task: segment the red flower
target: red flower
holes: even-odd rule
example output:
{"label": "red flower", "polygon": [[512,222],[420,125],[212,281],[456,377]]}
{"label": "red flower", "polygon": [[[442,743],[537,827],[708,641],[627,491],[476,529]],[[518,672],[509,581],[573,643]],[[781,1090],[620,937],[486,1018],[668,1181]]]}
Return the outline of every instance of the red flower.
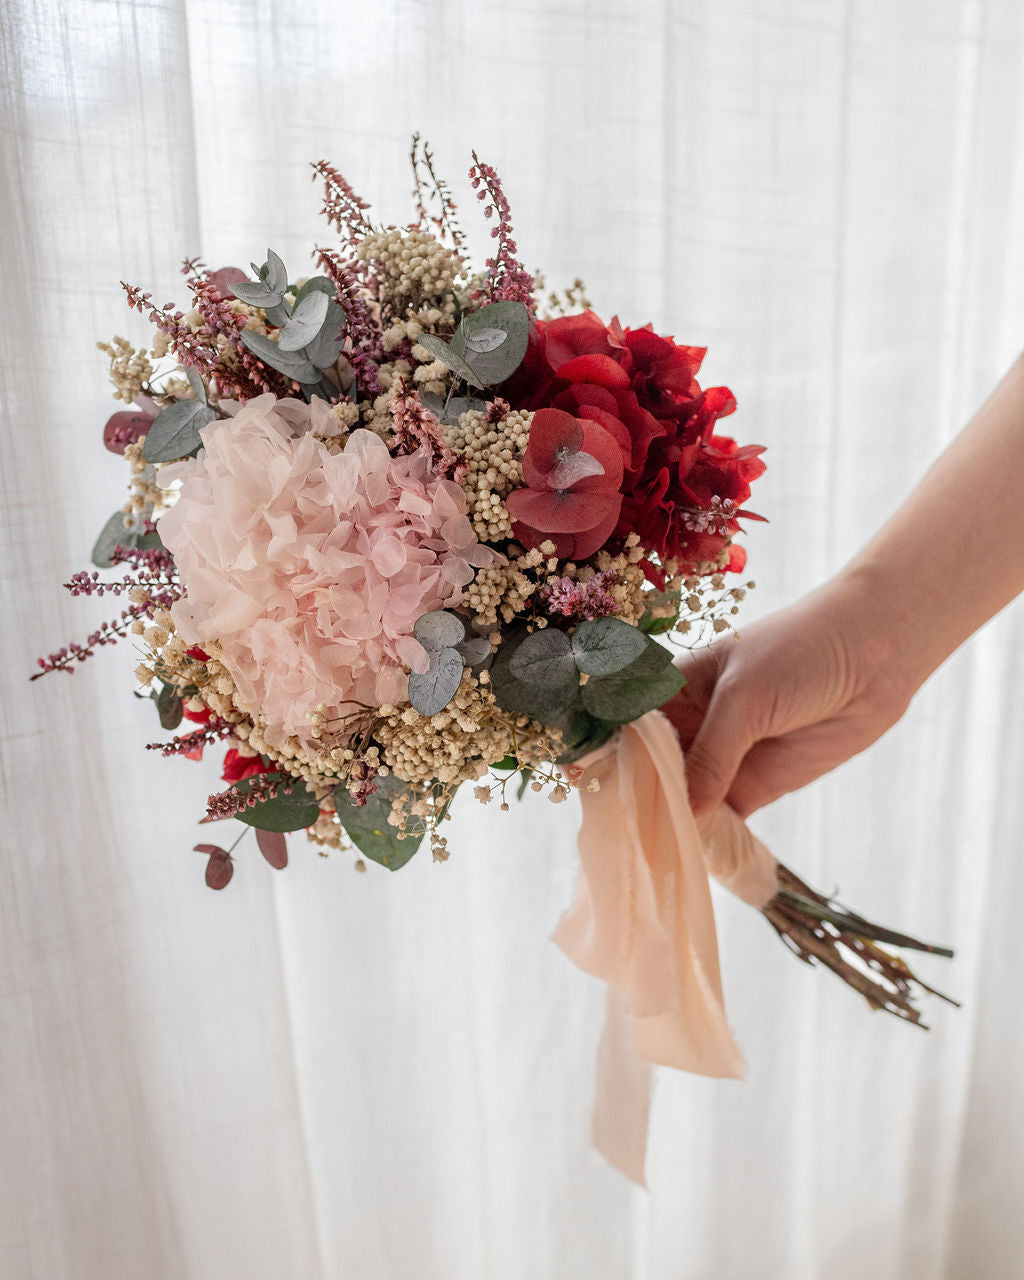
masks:
{"label": "red flower", "polygon": [[749,496],[751,481],[763,472],[759,446],[738,447],[732,439],[712,435],[718,419],[734,411],[736,402],[726,387],[702,390],[696,379],[706,349],[679,345],[671,338],[655,334],[650,325],[638,330],[623,329],[616,318],[607,326],[592,311],[533,325],[526,358],[500,392],[517,408],[540,410],[552,407],[601,426],[619,445],[623,459],[622,507],[612,540],[619,543],[634,530],[644,546],[664,558],[678,559],[686,570],[711,564],[739,570],[745,558],[741,549],[728,544],[740,528],[737,517],[759,518],[739,509]]}
{"label": "red flower", "polygon": [[263,773],[275,771],[274,765],[265,765],[259,755],[248,757],[240,755],[237,749],[231,748],[225,754],[222,777],[225,782],[232,784],[247,778]]}
{"label": "red flower", "polygon": [[558,409],[542,409],[535,414],[523,463],[525,487],[513,491],[505,501],[514,520],[513,535],[529,548],[551,539],[560,558],[583,560],[603,546],[616,527],[622,502],[619,490],[623,474],[622,450],[616,438],[602,426],[591,420],[580,420]]}

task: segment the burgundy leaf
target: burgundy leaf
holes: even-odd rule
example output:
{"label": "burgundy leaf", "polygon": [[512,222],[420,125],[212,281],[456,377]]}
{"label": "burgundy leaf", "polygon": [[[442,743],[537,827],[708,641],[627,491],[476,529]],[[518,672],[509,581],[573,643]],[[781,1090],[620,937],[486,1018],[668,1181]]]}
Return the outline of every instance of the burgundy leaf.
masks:
{"label": "burgundy leaf", "polygon": [[234,284],[249,280],[246,273],[237,267],[227,266],[210,273],[209,281],[223,297],[230,297],[230,288]]}
{"label": "burgundy leaf", "polygon": [[205,875],[206,884],[212,889],[219,890],[227,886],[233,876],[234,868],[232,859],[228,856],[223,857],[211,856],[207,864]]}
{"label": "burgundy leaf", "polygon": [[286,838],[283,833],[263,831],[257,829],[256,836],[259,849],[268,863],[277,870],[283,870],[287,865],[288,859]]}
{"label": "burgundy leaf", "polygon": [[147,434],[155,418],[155,415],[133,410],[125,410],[113,414],[106,423],[103,437],[106,448],[112,452],[123,455],[127,444],[133,444],[143,435]]}
{"label": "burgundy leaf", "polygon": [[234,872],[233,862],[229,853],[219,846],[208,844],[201,844],[194,847],[194,851],[209,855],[205,873],[206,884],[212,889],[218,890],[224,888],[230,881]]}

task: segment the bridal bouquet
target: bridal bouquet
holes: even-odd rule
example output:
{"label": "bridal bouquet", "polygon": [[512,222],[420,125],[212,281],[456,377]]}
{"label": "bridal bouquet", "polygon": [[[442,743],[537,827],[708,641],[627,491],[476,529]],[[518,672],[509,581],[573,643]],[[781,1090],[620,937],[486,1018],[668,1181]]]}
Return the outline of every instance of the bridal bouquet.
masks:
{"label": "bridal bouquet", "polygon": [[[185,263],[190,309],[154,305],[149,294],[125,285],[129,304],[157,327],[150,348],[103,342],[122,409],[106,423],[103,443],[129,465],[129,497],[103,528],[91,558],[116,578],[81,572],[67,584],[73,594],[123,596],[121,614],[87,638],[40,660],[40,672],[71,671],[99,647],[131,636],[143,651],[135,678],[167,731],[184,730],[150,748],[194,760],[222,745],[222,786],[210,797],[203,823],[239,819],[273,867],[287,864],[286,832],[303,832],[322,849],[352,849],[358,867],[401,868],[424,845],[443,863],[450,803],[464,783],[482,803],[541,792],[556,804],[578,789],[584,801],[583,889],[556,936],[574,960],[612,983],[641,1059],[726,1075],[742,1069],[724,1020],[707,883],[708,870],[761,910],[802,959],[825,962],[876,1005],[917,1021],[910,971],[877,943],[917,944],[842,910],[781,867],[729,810],[696,828],[686,802],[682,755],[660,707],[684,685],[665,640],[691,645],[730,630],[747,586],[739,534],[753,483],[764,470],[760,446],[738,443],[720,424],[737,407],[730,391],[697,382],[704,349],[594,314],[580,284],[542,300],[542,282],[522,267],[500,179],[475,153],[469,175],[494,241],[491,257],[473,269],[450,191],[417,137],[412,150],[416,220],[407,227],[380,226],[344,178],[324,161],[313,166],[335,243],[314,249],[314,274],[298,275],[272,250],[251,272]],[[208,885],[220,890],[232,879],[234,844],[202,842]],[[635,1137],[608,1132],[602,1143],[636,1177]]]}

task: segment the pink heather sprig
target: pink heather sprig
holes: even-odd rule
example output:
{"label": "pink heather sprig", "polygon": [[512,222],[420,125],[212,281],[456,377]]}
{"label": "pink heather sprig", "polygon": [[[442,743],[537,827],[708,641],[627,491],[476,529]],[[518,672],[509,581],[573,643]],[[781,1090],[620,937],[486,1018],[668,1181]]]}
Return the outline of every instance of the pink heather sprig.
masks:
{"label": "pink heather sprig", "polygon": [[233,734],[239,726],[217,718],[185,734],[177,736],[168,742],[157,742],[146,744],[146,750],[159,750],[165,758],[177,755],[186,755]]}
{"label": "pink heather sprig", "polygon": [[95,631],[88,636],[83,646],[73,642],[45,658],[41,657],[36,662],[40,669],[31,676],[30,681],[56,670],[63,670],[73,675],[76,663],[83,662],[93,655],[97,648],[114,644],[129,634],[131,624],[138,619],[149,616],[149,611],[153,606],[148,600],[145,604],[132,605],[121,613],[119,618],[104,623]]}
{"label": "pink heather sprig", "polygon": [[121,280],[121,284],[127,295],[129,307],[145,315],[162,332],[169,337],[172,351],[181,364],[192,367],[206,377],[212,377],[217,368],[220,354],[215,344],[211,343],[202,330],[194,330],[184,322],[185,312],[174,309],[174,303],[167,303],[161,309],[151,302],[152,295]]}
{"label": "pink heather sprig", "polygon": [[162,602],[154,607],[167,607],[183,594],[177,583],[168,581],[162,574],[149,574],[141,570],[138,574],[111,581],[101,581],[97,572],[80,571],[72,575],[71,579],[62,585],[75,597],[83,595],[88,596],[120,595],[137,587],[141,587],[152,593],[155,588]]}
{"label": "pink heather sprig", "polygon": [[317,260],[336,288],[336,299],[346,314],[348,340],[352,348],[344,353],[355,373],[360,388],[367,396],[376,397],[384,391],[377,378],[378,362],[382,357],[381,334],[364,300],[359,296],[360,282],[352,266],[331,250],[318,248],[316,252]]}
{"label": "pink heather sprig", "polygon": [[584,583],[565,577],[561,577],[543,586],[538,594],[541,600],[551,613],[557,613],[570,618],[589,621],[616,614],[618,608],[616,600],[605,590],[618,579],[615,570],[606,570],[596,574]]}
{"label": "pink heather sprig", "polygon": [[[134,569],[153,575],[159,575],[170,581],[177,581],[177,569],[172,554],[164,547],[148,548],[119,546],[115,547],[110,557],[112,563],[131,565]],[[147,521],[149,526],[144,532],[150,533],[156,529],[152,521]]]}
{"label": "pink heather sprig", "polygon": [[360,240],[373,233],[374,229],[365,212],[371,206],[359,197],[344,177],[334,168],[322,159],[312,165],[314,182],[318,177],[324,181],[324,194],[321,212],[331,226],[346,238],[350,246],[356,245]]}
{"label": "pink heather sprig", "polygon": [[208,281],[211,275],[210,270],[199,257],[183,259],[181,270],[182,274],[187,277],[193,277],[204,281]]}
{"label": "pink heather sprig", "polygon": [[444,439],[439,419],[424,407],[417,394],[407,389],[400,377],[389,404],[393,420],[393,435],[388,445],[397,456],[412,454],[421,448],[428,450],[432,469],[435,474],[459,483],[466,474],[468,463],[464,455],[451,449]]}
{"label": "pink heather sprig", "polygon": [[[289,393],[292,385],[288,379],[259,360],[243,343],[240,335],[248,323],[245,313],[235,309],[231,299],[224,296],[210,280],[208,271],[194,258],[183,263],[183,271],[199,266],[201,270],[192,270],[188,275],[187,281],[195,306],[203,320],[203,333],[214,340],[212,344],[219,356],[210,373],[220,392],[233,396],[243,402],[269,391],[281,396]],[[223,354],[215,340],[220,337],[232,351],[233,359],[230,365],[223,361]]]}
{"label": "pink heather sprig", "polygon": [[487,259],[488,279],[486,289],[474,292],[473,297],[477,298],[484,294],[492,301],[521,301],[532,311],[537,310],[534,295],[535,280],[523,267],[517,256],[517,247],[512,235],[513,230],[508,202],[495,169],[481,162],[474,149],[472,153],[473,164],[469,172],[471,184],[480,201],[490,201],[483,210],[485,218],[491,218],[497,212],[497,225],[491,228],[491,235],[498,243],[494,257]]}
{"label": "pink heather sprig", "polygon": [[290,794],[293,788],[292,780],[269,774],[259,774],[248,779],[249,787],[245,793],[235,789],[229,789],[221,793],[211,794],[208,799],[207,812],[204,821],[214,821],[232,817],[265,801],[275,799],[279,793]]}
{"label": "pink heather sprig", "polygon": [[[422,156],[419,152],[421,137],[418,132],[413,135],[410,159],[415,184],[413,194],[416,205],[417,219],[415,226],[419,228],[429,221],[439,233],[440,240],[449,239],[453,247],[461,256],[465,242],[465,236],[457,222],[457,207],[446,182],[435,172],[433,152],[425,141],[422,145]],[[429,196],[438,202],[439,212],[433,215],[428,212],[424,198],[424,180],[420,171],[421,164],[425,168],[432,191]]]}

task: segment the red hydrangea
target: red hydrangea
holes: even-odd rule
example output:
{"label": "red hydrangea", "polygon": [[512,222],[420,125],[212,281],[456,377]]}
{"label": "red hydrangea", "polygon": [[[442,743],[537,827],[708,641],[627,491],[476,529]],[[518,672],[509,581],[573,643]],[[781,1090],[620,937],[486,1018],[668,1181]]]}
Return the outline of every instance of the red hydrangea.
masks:
{"label": "red hydrangea", "polygon": [[525,487],[514,490],[505,501],[514,520],[513,535],[528,548],[550,539],[559,558],[579,561],[590,556],[606,543],[618,524],[622,501],[623,455],[617,438],[594,420],[580,419],[558,409],[541,409],[535,413],[523,462]]}
{"label": "red hydrangea", "polygon": [[[696,379],[706,349],[675,344],[673,338],[656,335],[650,325],[637,330],[623,329],[616,318],[608,326],[591,310],[578,315],[533,323],[525,360],[500,393],[518,409],[555,409],[598,425],[619,444],[623,467],[621,511],[608,540],[619,543],[634,530],[646,547],[691,569],[710,563],[736,570],[743,568],[746,553],[729,541],[740,528],[737,517],[761,518],[741,509],[750,494],[750,483],[764,471],[760,446],[739,447],[732,438],[714,434],[717,421],[735,410],[735,400],[726,387],[702,389]],[[714,519],[701,518],[714,507]]]}

